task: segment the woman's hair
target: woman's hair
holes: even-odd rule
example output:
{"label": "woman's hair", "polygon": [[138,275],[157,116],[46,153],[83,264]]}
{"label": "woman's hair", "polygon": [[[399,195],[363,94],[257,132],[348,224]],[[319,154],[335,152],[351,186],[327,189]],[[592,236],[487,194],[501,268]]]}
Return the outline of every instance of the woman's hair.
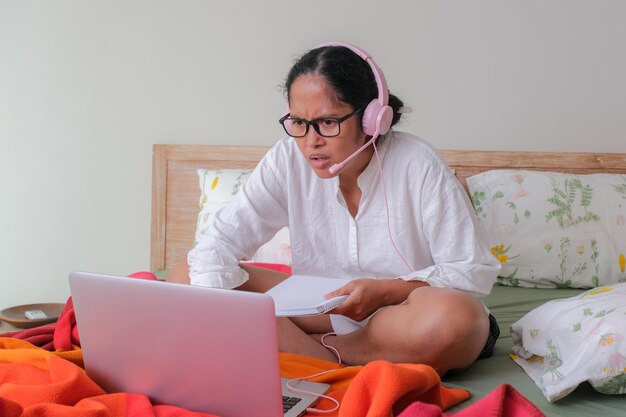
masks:
{"label": "woman's hair", "polygon": [[[316,74],[322,76],[335,91],[338,99],[342,102],[350,105],[355,109],[363,109],[373,100],[378,98],[378,90],[375,77],[371,67],[365,60],[347,47],[339,46],[324,46],[309,51],[299,58],[288,73],[285,84],[285,92],[288,102],[291,87],[293,83],[299,76],[307,74]],[[395,95],[389,94],[388,104],[393,110],[392,126],[398,122],[401,116],[399,109],[403,106],[403,102]]]}

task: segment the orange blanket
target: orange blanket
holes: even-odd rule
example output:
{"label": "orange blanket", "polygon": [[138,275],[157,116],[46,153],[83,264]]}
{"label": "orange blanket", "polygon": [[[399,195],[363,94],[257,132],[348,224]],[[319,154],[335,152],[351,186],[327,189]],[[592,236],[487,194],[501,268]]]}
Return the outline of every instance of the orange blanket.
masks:
{"label": "orange blanket", "polygon": [[[80,350],[50,352],[16,338],[0,338],[0,417],[66,417],[148,417],[198,417],[207,415],[169,406],[153,406],[145,396],[127,393],[107,394],[91,380],[80,366],[82,356]],[[469,397],[467,391],[443,387],[436,372],[432,368],[422,365],[396,365],[386,362],[374,362],[363,367],[342,367],[333,363],[291,354],[281,354],[281,373],[288,377],[300,377],[326,370],[336,370],[313,379],[331,384],[330,396],[341,400],[340,410],[328,415],[342,417],[354,416],[363,417],[386,417],[398,412],[413,401],[420,400],[445,408]],[[316,407],[323,409],[332,407],[330,400],[321,400]]]}
{"label": "orange blanket", "polygon": [[141,416],[152,417],[199,417],[208,415],[168,406],[152,406],[146,396],[126,393],[107,394],[89,378],[83,369],[74,363],[62,358],[67,357],[75,361],[82,356],[80,350],[53,353],[36,347],[27,342],[12,338],[0,338],[0,417],[137,417]]}
{"label": "orange blanket", "polygon": [[[426,365],[404,364],[394,364],[384,361],[375,361],[364,366],[342,367],[337,364],[303,356],[283,353],[280,357],[281,375],[291,378],[312,375],[327,370],[336,370],[309,380],[328,383],[332,385],[328,395],[342,402],[339,411],[325,415],[344,417],[385,417],[397,414],[414,401],[422,401],[445,409],[468,398],[470,394],[465,390],[448,388],[442,385],[439,376],[433,368]],[[330,410],[334,405],[330,400],[322,399],[317,405],[317,409]]]}

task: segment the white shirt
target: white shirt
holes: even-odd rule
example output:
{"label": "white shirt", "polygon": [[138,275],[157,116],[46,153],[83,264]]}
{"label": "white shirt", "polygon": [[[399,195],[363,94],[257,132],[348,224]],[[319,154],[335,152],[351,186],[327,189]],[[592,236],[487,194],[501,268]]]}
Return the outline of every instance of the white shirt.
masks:
{"label": "white shirt", "polygon": [[348,278],[402,278],[408,280],[422,280],[435,287],[453,287],[479,297],[489,294],[501,265],[491,252],[464,189],[433,148],[421,139],[405,133],[391,131],[378,147],[386,184],[390,217],[389,223],[393,240],[411,268],[406,265],[394,248],[389,236],[385,202],[376,155],[357,179],[362,194],[356,218],[351,217],[339,187],[339,178],[322,179],[315,174],[291,137],[281,140],[264,156],[242,189],[230,203],[217,213],[214,223],[201,232],[199,242],[188,254],[191,284],[233,289],[247,280],[247,273],[238,267],[239,261],[248,259],[282,227],[289,226],[291,244],[293,273],[309,275]]}

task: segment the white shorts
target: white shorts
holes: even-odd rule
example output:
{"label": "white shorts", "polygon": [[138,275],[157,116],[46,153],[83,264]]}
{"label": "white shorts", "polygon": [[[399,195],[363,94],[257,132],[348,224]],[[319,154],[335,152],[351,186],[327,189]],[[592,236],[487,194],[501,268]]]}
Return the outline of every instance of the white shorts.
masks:
{"label": "white shorts", "polygon": [[359,322],[342,315],[330,314],[330,319],[333,330],[337,335],[341,335],[345,334],[350,333],[366,326],[373,314],[368,317],[362,321]]}

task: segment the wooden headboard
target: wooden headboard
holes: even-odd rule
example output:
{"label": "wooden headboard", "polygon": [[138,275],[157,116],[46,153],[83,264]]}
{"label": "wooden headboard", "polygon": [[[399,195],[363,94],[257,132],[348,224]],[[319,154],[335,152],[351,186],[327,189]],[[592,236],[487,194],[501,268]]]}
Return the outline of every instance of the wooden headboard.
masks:
{"label": "wooden headboard", "polygon": [[[152,209],[151,244],[151,267],[152,271],[168,269],[183,261],[193,242],[199,208],[198,204],[200,190],[196,169],[201,168],[226,169],[231,168],[253,168],[265,153],[269,147],[248,147],[197,145],[162,145],[158,144],[153,146]],[[618,173],[626,175],[626,153],[588,153],[475,151],[441,150],[440,154],[454,171],[461,182],[466,186],[465,179],[470,176],[490,169],[525,169],[583,174],[598,173]]]}

